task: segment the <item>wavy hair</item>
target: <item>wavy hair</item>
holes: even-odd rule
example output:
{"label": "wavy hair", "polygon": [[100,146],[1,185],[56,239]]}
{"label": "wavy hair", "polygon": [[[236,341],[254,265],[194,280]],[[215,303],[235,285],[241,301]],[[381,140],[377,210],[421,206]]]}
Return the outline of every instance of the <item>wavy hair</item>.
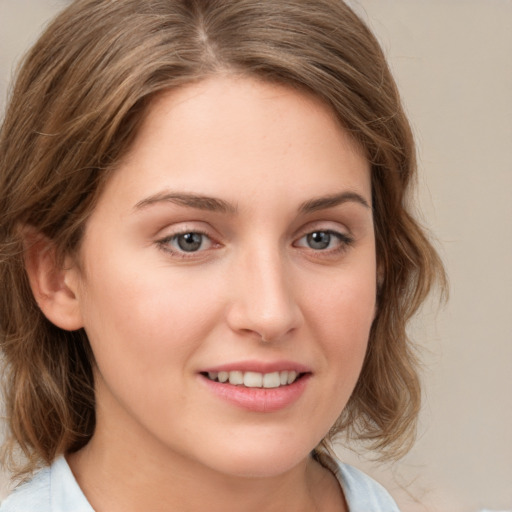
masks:
{"label": "wavy hair", "polygon": [[6,451],[12,456],[17,446],[28,461],[19,473],[32,471],[38,464],[50,464],[58,454],[80,449],[91,438],[96,424],[93,373],[94,358],[84,331],[65,332],[46,320],[33,298],[24,265],[22,226],[30,226],[53,242],[57,259],[78,252],[85,224],[107,179],[132,142],[153,97],[161,91],[177,88],[219,73],[241,75],[296,88],[322,100],[361,147],[371,165],[374,220],[379,272],[378,309],[371,331],[364,367],[349,403],[325,440],[329,441],[341,432],[367,442],[385,457],[398,457],[410,447],[421,402],[415,350],[406,333],[406,324],[425,299],[436,279],[445,284],[443,265],[420,225],[413,218],[408,205],[416,171],[414,140],[394,82],[378,42],[361,19],[340,0],[76,0],[53,21],[27,55],[17,77],[0,133],[0,345],[4,362],[4,390],[9,431]]}

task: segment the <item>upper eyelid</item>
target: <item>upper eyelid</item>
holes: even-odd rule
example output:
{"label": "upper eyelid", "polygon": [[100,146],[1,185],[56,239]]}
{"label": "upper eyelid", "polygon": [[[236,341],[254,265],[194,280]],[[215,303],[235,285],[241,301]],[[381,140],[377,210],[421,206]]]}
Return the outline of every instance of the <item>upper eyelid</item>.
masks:
{"label": "upper eyelid", "polygon": [[195,233],[207,238],[213,246],[220,243],[213,237],[210,234],[198,229],[189,229],[187,230],[179,231],[168,234],[157,238],[157,243],[169,242],[170,241],[177,238],[177,237],[185,235],[191,233]]}
{"label": "upper eyelid", "polygon": [[353,243],[354,239],[353,235],[336,230],[330,229],[316,229],[312,230],[309,230],[294,240],[294,244],[311,234],[317,232],[322,232],[327,233],[336,237],[339,239],[341,243]]}
{"label": "upper eyelid", "polygon": [[182,221],[170,224],[167,224],[159,229],[155,236],[156,239],[169,238],[182,234],[191,233],[199,233],[213,239],[218,238],[219,236],[218,232],[209,224],[203,221],[193,220],[188,221]]}
{"label": "upper eyelid", "polygon": [[164,238],[173,238],[173,237],[182,235],[190,233],[197,233],[208,237],[212,236],[204,230],[199,228],[183,228],[185,229],[180,229],[169,233],[169,234],[165,235]]}
{"label": "upper eyelid", "polygon": [[[194,219],[192,220],[185,220],[163,226],[154,234],[155,239],[167,239],[181,234],[192,233],[199,233],[209,238],[213,241],[219,242],[227,236],[229,238],[236,237],[236,229],[231,229],[226,226],[222,226],[220,230],[201,219]],[[316,219],[303,224],[298,228],[293,230],[288,236],[294,241],[310,233],[317,231],[328,231],[333,233],[337,233],[342,236],[353,238],[354,236],[353,230],[345,223],[338,220],[328,219]]]}
{"label": "upper eyelid", "polygon": [[312,221],[304,225],[300,228],[296,230],[293,235],[293,238],[296,239],[300,238],[310,233],[317,231],[323,231],[335,233],[338,233],[343,236],[352,237],[353,239],[353,234],[351,229],[345,224],[338,222],[340,221],[324,220],[318,220],[316,221]]}

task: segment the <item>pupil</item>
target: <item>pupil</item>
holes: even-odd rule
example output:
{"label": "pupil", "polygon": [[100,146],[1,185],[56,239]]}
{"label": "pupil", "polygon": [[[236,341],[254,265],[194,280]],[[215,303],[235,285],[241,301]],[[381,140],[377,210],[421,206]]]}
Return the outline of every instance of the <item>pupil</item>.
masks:
{"label": "pupil", "polygon": [[183,251],[190,252],[196,251],[200,248],[202,241],[202,235],[198,233],[187,233],[179,236],[177,241],[179,246]]}
{"label": "pupil", "polygon": [[321,250],[326,248],[330,245],[331,235],[326,232],[315,232],[308,235],[307,238],[308,243],[311,248]]}

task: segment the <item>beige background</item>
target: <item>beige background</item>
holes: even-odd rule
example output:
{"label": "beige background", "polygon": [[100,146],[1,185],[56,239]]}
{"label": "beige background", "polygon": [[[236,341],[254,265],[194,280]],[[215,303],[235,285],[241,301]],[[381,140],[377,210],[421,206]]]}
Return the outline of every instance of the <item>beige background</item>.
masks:
{"label": "beige background", "polygon": [[[418,443],[406,458],[393,466],[380,467],[341,449],[342,456],[362,467],[386,484],[405,511],[473,512],[485,507],[494,510],[512,510],[512,104],[512,0],[359,0],[353,3],[378,35],[393,67],[417,136],[421,171],[419,197],[423,222],[435,233],[450,276],[452,300],[436,315],[434,305],[427,307],[412,330],[424,349],[425,398]],[[65,2],[56,0],[0,0],[0,110],[5,103],[6,93],[13,66],[47,20]]]}

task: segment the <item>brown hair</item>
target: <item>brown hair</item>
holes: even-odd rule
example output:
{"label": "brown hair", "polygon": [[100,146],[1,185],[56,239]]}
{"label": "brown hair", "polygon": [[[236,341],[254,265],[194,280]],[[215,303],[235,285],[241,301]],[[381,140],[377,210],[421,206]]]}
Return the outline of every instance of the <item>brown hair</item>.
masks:
{"label": "brown hair", "polygon": [[410,446],[421,399],[414,351],[406,335],[406,323],[424,300],[437,276],[444,285],[444,274],[439,258],[408,210],[407,202],[415,171],[415,151],[410,128],[402,108],[397,90],[378,43],[366,25],[340,0],[77,0],[52,22],[28,55],[19,73],[0,134],[0,344],[5,362],[4,381],[7,417],[10,428],[10,454],[17,445],[28,459],[27,471],[41,462],[48,464],[59,454],[84,447],[93,433],[95,421],[92,367],[93,357],[84,331],[67,332],[56,327],[44,317],[33,298],[24,266],[23,238],[19,226],[30,226],[50,240],[59,259],[78,250],[84,226],[110,172],[129,147],[153,96],[160,91],[179,87],[219,72],[240,74],[290,86],[313,94],[329,105],[345,129],[359,142],[372,166],[373,201],[378,263],[382,276],[379,288],[378,310],[371,332],[365,363],[354,393],[328,439],[341,431],[368,442],[386,456],[398,456]]}

